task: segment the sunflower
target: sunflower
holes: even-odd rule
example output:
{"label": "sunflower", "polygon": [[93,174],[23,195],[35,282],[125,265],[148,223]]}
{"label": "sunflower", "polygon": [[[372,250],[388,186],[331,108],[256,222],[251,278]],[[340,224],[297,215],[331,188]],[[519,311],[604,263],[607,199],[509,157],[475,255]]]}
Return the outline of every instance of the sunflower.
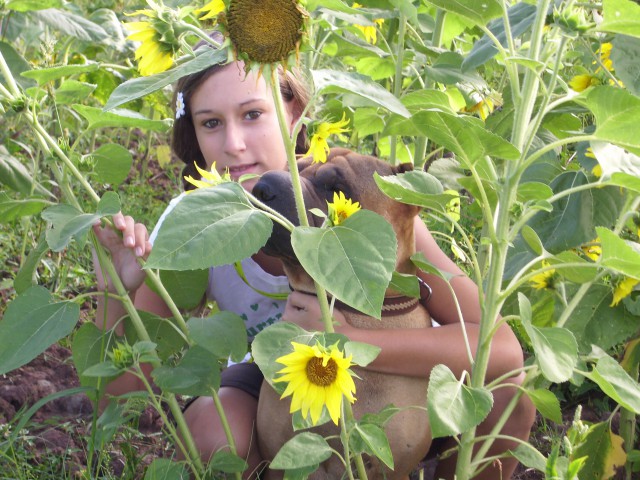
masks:
{"label": "sunflower", "polygon": [[581,92],[592,86],[596,86],[601,84],[601,80],[592,75],[588,74],[575,75],[569,82],[571,89],[577,92]]}
{"label": "sunflower", "polygon": [[[599,62],[604,68],[610,72],[614,70],[612,61],[610,57],[612,48],[612,43],[608,42],[602,44],[595,54],[599,54]],[[602,68],[600,67],[597,68],[596,73]],[[593,64],[598,63],[594,61]]]}
{"label": "sunflower", "polygon": [[148,76],[168,70],[174,63],[173,59],[180,46],[178,39],[181,29],[181,19],[186,15],[185,11],[176,12],[162,5],[149,0],[147,2],[152,9],[139,10],[125,15],[129,16],[142,15],[150,20],[123,23],[130,32],[126,39],[142,42],[135,51],[135,58],[138,62],[138,68],[141,75]]}
{"label": "sunflower", "polygon": [[327,348],[319,344],[311,346],[291,341],[293,352],[278,358],[276,362],[283,364],[285,368],[277,372],[281,377],[274,379],[274,382],[289,382],[281,398],[292,395],[290,413],[300,410],[302,415],[306,419],[310,412],[312,423],[316,425],[321,415],[323,406],[325,405],[333,422],[337,425],[340,417],[343,397],[351,403],[355,401],[355,385],[349,368],[352,364],[350,356],[345,358],[344,354],[335,344]]}
{"label": "sunflower", "polygon": [[617,283],[613,293],[613,298],[612,302],[609,306],[617,306],[621,300],[630,295],[636,285],[640,284],[640,280],[630,277],[624,277],[621,281]]}
{"label": "sunflower", "polygon": [[[533,276],[530,281],[535,289],[553,288],[556,270],[554,269],[550,269],[539,273]],[[542,261],[542,267],[547,268],[551,265],[546,261]]]}
{"label": "sunflower", "polygon": [[484,122],[490,114],[494,111],[496,106],[493,100],[488,95],[487,97],[472,105],[464,108],[463,111],[468,113],[477,114]]}
{"label": "sunflower", "polygon": [[334,192],[333,199],[333,203],[328,203],[328,216],[332,225],[336,226],[340,224],[360,209],[359,202],[352,202],[352,200],[346,198],[343,192]]}
{"label": "sunflower", "polygon": [[[362,32],[365,38],[365,41],[371,44],[375,44],[377,40],[377,30],[375,25],[366,25],[368,26],[360,25],[353,25]],[[382,27],[384,23],[384,19],[374,19],[373,21],[378,27]],[[357,9],[363,6],[357,3],[353,3],[352,8]]]}
{"label": "sunflower", "polygon": [[600,244],[600,240],[598,236],[597,238],[586,244],[581,246],[581,249],[584,254],[594,262],[598,260],[602,252]]}
{"label": "sunflower", "polygon": [[297,0],[231,0],[228,10],[222,18],[222,24],[231,40],[237,59],[245,61],[249,69],[252,62],[262,65],[281,63],[286,66],[293,54],[296,62],[305,26],[305,22],[308,15]]}
{"label": "sunflower", "polygon": [[210,171],[203,170],[198,165],[194,163],[197,170],[200,174],[203,180],[195,179],[190,175],[184,177],[187,182],[193,185],[198,189],[203,188],[208,188],[226,182],[232,181],[229,172],[227,171],[221,176],[216,169],[216,162],[214,162]]}
{"label": "sunflower", "polygon": [[343,113],[342,119],[336,123],[323,122],[319,124],[310,141],[310,147],[305,156],[312,155],[314,163],[325,163],[327,154],[330,150],[327,140],[330,135],[343,133],[349,130],[345,128],[349,121],[349,120],[345,118],[345,114]]}

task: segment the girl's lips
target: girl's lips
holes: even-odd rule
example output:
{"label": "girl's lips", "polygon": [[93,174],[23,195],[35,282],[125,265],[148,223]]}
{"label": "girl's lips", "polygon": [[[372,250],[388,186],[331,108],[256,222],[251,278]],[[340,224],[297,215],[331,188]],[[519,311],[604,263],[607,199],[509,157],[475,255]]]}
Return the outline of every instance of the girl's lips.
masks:
{"label": "girl's lips", "polygon": [[256,162],[252,164],[229,167],[229,173],[233,178],[237,178],[244,174],[253,173],[257,166]]}

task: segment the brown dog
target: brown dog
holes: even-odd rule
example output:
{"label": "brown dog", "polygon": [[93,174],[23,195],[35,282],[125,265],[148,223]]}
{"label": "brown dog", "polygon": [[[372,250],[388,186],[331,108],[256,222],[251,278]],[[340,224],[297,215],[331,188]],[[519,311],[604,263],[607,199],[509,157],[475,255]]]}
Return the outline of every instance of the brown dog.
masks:
{"label": "brown dog", "polygon": [[[306,209],[317,208],[327,212],[327,201],[332,202],[334,191],[342,191],[346,197],[359,202],[362,208],[371,210],[381,215],[392,225],[398,240],[396,271],[414,275],[416,270],[409,258],[415,251],[414,234],[414,219],[420,208],[397,202],[381,193],[374,180],[374,171],[383,176],[405,172],[410,166],[393,167],[381,160],[342,149],[332,149],[325,164],[313,164],[310,159],[301,160],[299,167]],[[395,468],[392,472],[376,458],[364,458],[369,479],[405,479],[429,450],[431,435],[426,411],[422,408],[408,408],[400,411],[384,427],[392,450]],[[357,402],[352,406],[356,420],[366,413],[376,413],[389,404],[399,407],[419,406],[426,408],[427,379],[384,374],[360,368],[353,368],[360,379],[355,378]],[[291,399],[281,399],[268,383],[264,382],[260,394],[257,425],[259,447],[264,459],[271,460],[286,441],[294,436],[289,408]],[[375,319],[349,308],[341,309],[348,323],[356,328],[379,329],[402,328],[426,328],[431,326],[429,314],[418,301],[388,290],[385,299],[388,310],[383,305],[382,320]],[[259,199],[297,224],[297,219],[289,172],[267,172],[255,186],[253,192]],[[309,277],[296,260],[291,247],[289,231],[274,225],[274,231],[265,249],[269,254],[281,258],[292,288],[304,292],[315,292],[313,280]],[[310,477],[316,479],[341,479],[345,474],[344,465],[333,455]],[[335,425],[330,422],[311,430],[325,437],[339,433]],[[268,470],[267,478],[281,478],[282,471]],[[310,214],[309,223],[317,226],[322,220]],[[331,444],[338,451],[343,450],[338,444]],[[404,306],[398,311],[397,304]]]}

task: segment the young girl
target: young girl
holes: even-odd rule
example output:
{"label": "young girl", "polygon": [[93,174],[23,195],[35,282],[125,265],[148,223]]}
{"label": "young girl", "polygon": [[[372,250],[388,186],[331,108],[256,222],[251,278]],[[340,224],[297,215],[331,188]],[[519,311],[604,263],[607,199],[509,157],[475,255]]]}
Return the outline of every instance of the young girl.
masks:
{"label": "young girl", "polygon": [[[223,65],[180,79],[176,87],[177,96],[184,102],[184,111],[176,115],[172,144],[175,154],[189,166],[195,161],[201,168],[210,169],[214,161],[221,175],[228,169],[234,180],[247,173],[261,174],[269,170],[286,168],[286,157],[277,119],[274,101],[264,79],[253,73],[246,75],[240,62]],[[368,368],[395,374],[428,377],[433,366],[443,363],[459,378],[463,371],[471,369],[465,352],[462,329],[450,290],[444,281],[426,273],[423,278],[434,291],[426,308],[441,327],[423,330],[360,330],[352,328],[337,315],[338,331],[353,339],[382,347],[380,355]],[[240,278],[232,266],[211,268],[207,293],[224,310],[230,310],[245,316],[250,338],[267,323],[281,319],[294,322],[310,331],[322,329],[320,309],[315,297],[294,291],[286,301],[259,295]],[[223,370],[219,395],[233,432],[238,454],[248,461],[247,477],[255,472],[261,461],[254,427],[262,375],[254,363],[241,363]],[[123,233],[122,239],[111,229],[95,227],[96,236],[111,252],[116,269],[138,308],[168,317],[170,313],[164,302],[143,284],[144,274],[139,268],[135,256],[147,257],[151,247],[146,227],[119,213],[114,218],[115,227]],[[450,281],[461,308],[470,345],[476,348],[481,312],[477,287],[440,249],[422,221],[415,219],[416,247],[438,268],[459,275]],[[201,455],[205,461],[214,453],[228,444],[211,397],[199,397],[185,410],[185,417]],[[241,263],[250,285],[271,295],[290,292],[279,261],[259,253]],[[522,365],[523,355],[520,345],[508,326],[503,324],[494,338],[487,379],[492,380]],[[292,74],[283,75],[280,87],[285,101],[287,121],[291,129],[306,107],[307,95]],[[522,398],[500,433],[527,440],[536,411],[526,398]],[[478,430],[478,436],[490,433],[501,413],[512,398],[522,377],[513,378],[494,393],[494,409]],[[97,325],[112,328],[124,313],[122,305],[113,299],[98,305]],[[113,395],[143,389],[138,378],[124,374],[107,386],[107,393]],[[478,478],[510,478],[517,464],[514,458],[507,458],[487,469]],[[453,478],[455,456],[439,463],[436,478]],[[494,444],[489,454],[498,455],[517,445],[501,439]],[[250,191],[256,180],[242,183]],[[300,138],[297,146],[304,152],[304,139]],[[257,315],[250,305],[260,304]],[[197,178],[197,173],[188,167],[188,173]],[[451,439],[445,448],[455,445]],[[105,288],[99,274],[99,285]],[[122,333],[120,324],[115,331]]]}

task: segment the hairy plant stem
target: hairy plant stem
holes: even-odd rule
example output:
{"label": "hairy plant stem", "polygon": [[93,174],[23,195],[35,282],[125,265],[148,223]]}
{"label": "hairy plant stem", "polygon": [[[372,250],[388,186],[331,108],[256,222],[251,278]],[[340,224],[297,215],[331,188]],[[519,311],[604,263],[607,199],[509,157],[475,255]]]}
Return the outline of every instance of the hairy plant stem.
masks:
{"label": "hairy plant stem", "polygon": [[[218,393],[215,389],[211,389],[212,396],[216,410],[219,416],[229,447],[230,451],[235,455],[237,455],[237,451],[235,441],[231,429]],[[237,480],[241,480],[242,477],[241,472],[236,472],[235,475]]]}
{"label": "hairy plant stem", "polygon": [[[151,341],[150,337],[144,325],[140,316],[127,292],[112,263],[103,249],[96,249],[100,264],[112,281],[117,293],[121,298],[121,303],[129,314],[132,323],[140,339],[144,341]],[[184,440],[186,444],[190,460],[195,467],[194,471],[203,472],[203,466],[192,437],[184,418],[180,405],[178,403],[174,394],[169,393],[167,396],[169,406]],[[161,366],[161,361],[154,350],[155,359],[149,362],[154,369]]]}
{"label": "hairy plant stem", "polygon": [[15,100],[15,97],[19,97],[21,94],[20,90],[10,70],[8,65],[5,60],[3,55],[0,51],[0,76],[4,77],[8,87],[8,91],[13,97]]}
{"label": "hairy plant stem", "polygon": [[[296,209],[300,226],[308,227],[309,225],[304,202],[302,188],[295,155],[295,144],[292,138],[287,124],[284,107],[284,103],[279,85],[277,69],[273,68],[271,76],[266,80],[269,81],[276,108],[277,115],[282,138],[284,143],[287,155],[287,162],[292,182],[292,186],[296,205]],[[332,334],[334,330],[331,314],[329,307],[326,290],[316,282],[314,281],[323,321],[325,331]]]}
{"label": "hairy plant stem", "polygon": [[[444,31],[444,24],[446,16],[446,11],[439,8],[436,10],[435,25],[432,33],[431,46],[438,49],[442,43]],[[428,145],[428,140],[426,136],[421,136],[416,139],[414,150],[414,162],[415,168],[423,169],[427,159],[425,158]],[[428,77],[426,71],[424,74],[424,82],[425,88],[433,88],[435,83],[432,79]]]}
{"label": "hairy plant stem", "polygon": [[349,480],[354,480],[354,478],[350,460],[353,457],[358,475],[358,480],[367,480],[367,475],[365,466],[360,454],[354,456],[351,454],[349,444],[349,433],[346,426],[355,422],[355,421],[351,404],[343,399],[342,406],[342,419],[340,422],[340,438],[343,445],[346,470]]}
{"label": "hairy plant stem", "polygon": [[[502,188],[498,188],[498,197],[497,212],[494,218],[495,237],[492,242],[492,247],[489,253],[489,265],[485,291],[485,300],[482,306],[482,315],[479,332],[476,357],[471,370],[471,387],[476,388],[484,388],[485,380],[488,367],[492,335],[504,298],[501,292],[501,287],[509,245],[508,238],[511,218],[509,206],[513,204],[515,199],[519,180],[518,169],[524,158],[523,148],[528,143],[526,137],[540,84],[540,79],[535,72],[527,70],[525,74],[522,89],[517,96],[520,102],[515,102],[514,122],[510,141],[523,153],[519,162],[507,162],[502,177]],[[473,474],[474,469],[472,464],[473,446],[477,428],[473,428],[462,434],[456,469],[457,480],[468,480]],[[543,45],[543,30],[550,0],[540,0],[537,4],[537,9],[531,36],[530,59],[538,61]],[[503,18],[506,26],[508,20],[506,2],[503,2]]]}
{"label": "hairy plant stem", "polygon": [[[393,86],[393,95],[399,99],[401,94],[402,89],[404,50],[404,40],[406,32],[407,20],[406,16],[402,13],[400,13],[399,22],[399,27],[397,37],[397,49],[395,63],[396,65]],[[398,138],[397,134],[390,137],[390,149],[389,162],[392,166],[396,164],[396,150]]]}
{"label": "hairy plant stem", "polygon": [[[168,430],[171,436],[174,437],[177,448],[181,450],[186,459],[189,457],[189,451],[182,440],[179,438],[177,430],[165,413],[161,403],[156,396],[156,395],[151,384],[147,379],[139,364],[135,365],[136,374],[142,382],[146,389],[152,404],[164,423],[164,427]],[[203,471],[192,469],[194,477],[198,480],[202,478]],[[176,422],[180,429],[179,421]]]}

